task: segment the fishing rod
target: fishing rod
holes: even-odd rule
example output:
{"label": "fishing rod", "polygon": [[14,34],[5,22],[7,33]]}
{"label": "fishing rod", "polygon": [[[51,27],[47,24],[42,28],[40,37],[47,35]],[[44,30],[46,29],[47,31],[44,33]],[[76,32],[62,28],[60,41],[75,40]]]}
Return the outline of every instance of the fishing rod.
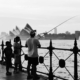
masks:
{"label": "fishing rod", "polygon": [[77,16],[74,16],[66,20],[58,25],[47,32],[48,33],[52,31],[54,29],[58,27],[68,21],[74,18],[75,17]]}
{"label": "fishing rod", "polygon": [[[61,23],[50,30],[46,32],[47,34],[48,33],[50,32],[54,29],[58,27],[68,21],[76,17],[77,16],[74,16],[66,20]],[[38,34],[38,35],[43,34],[44,34],[45,32],[43,33]],[[40,36],[39,40],[41,38]]]}

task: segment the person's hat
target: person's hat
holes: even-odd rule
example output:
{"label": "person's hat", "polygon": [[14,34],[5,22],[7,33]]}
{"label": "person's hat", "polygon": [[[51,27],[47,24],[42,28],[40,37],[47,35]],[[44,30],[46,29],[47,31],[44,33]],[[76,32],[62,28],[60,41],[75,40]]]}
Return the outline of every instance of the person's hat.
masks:
{"label": "person's hat", "polygon": [[35,34],[36,30],[32,30],[30,33],[30,35],[31,35]]}

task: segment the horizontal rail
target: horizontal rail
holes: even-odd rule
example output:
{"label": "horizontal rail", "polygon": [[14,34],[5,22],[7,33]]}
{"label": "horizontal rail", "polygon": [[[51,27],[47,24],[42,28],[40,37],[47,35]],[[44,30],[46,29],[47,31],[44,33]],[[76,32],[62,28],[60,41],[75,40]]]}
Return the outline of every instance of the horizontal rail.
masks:
{"label": "horizontal rail", "polygon": [[73,49],[68,49],[58,48],[54,48],[52,49],[58,50],[62,50],[73,51]]}
{"label": "horizontal rail", "polygon": [[[64,50],[69,51],[73,51],[73,49],[69,49],[59,48],[52,47],[52,50]],[[49,47],[38,47],[38,49],[49,49]],[[21,47],[28,48],[26,46],[22,46],[21,44]],[[80,52],[80,49],[78,49],[78,52]],[[12,45],[11,45],[12,47],[14,46]],[[5,46],[7,45],[2,45]],[[0,46],[2,46],[1,44]]]}

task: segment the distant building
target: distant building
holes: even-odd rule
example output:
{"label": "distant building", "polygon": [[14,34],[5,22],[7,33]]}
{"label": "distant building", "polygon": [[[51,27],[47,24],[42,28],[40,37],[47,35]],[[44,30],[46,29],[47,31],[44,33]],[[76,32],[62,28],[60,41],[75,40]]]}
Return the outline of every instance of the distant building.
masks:
{"label": "distant building", "polygon": [[64,32],[68,35],[70,35],[70,32],[68,31]]}
{"label": "distant building", "polygon": [[54,34],[57,34],[57,28],[54,28]]}
{"label": "distant building", "polygon": [[76,39],[78,39],[80,35],[80,31],[75,31],[75,35]]}

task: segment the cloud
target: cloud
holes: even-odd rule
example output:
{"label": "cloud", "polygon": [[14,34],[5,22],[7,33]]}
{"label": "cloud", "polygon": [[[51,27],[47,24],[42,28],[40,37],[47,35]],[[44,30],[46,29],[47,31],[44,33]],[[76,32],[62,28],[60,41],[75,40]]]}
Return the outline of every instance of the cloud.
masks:
{"label": "cloud", "polygon": [[[67,19],[73,16],[80,14],[80,0],[0,0],[0,17],[9,17],[5,19],[5,21],[0,19],[1,21],[0,25],[4,27],[5,27],[5,24],[4,24],[6,21],[7,19],[7,23],[6,25],[9,26],[10,29],[11,29],[10,27],[15,27],[15,25],[19,25],[21,28],[25,26],[26,24],[27,23],[28,23],[35,28],[39,30],[39,32],[42,31],[40,26],[44,27],[47,31],[48,30],[53,27],[54,27],[62,22]],[[68,26],[72,24],[79,25],[80,21],[80,17],[76,17],[76,18],[69,21],[65,24],[63,25],[69,24]],[[11,20],[9,19],[10,17],[11,19]]]}

